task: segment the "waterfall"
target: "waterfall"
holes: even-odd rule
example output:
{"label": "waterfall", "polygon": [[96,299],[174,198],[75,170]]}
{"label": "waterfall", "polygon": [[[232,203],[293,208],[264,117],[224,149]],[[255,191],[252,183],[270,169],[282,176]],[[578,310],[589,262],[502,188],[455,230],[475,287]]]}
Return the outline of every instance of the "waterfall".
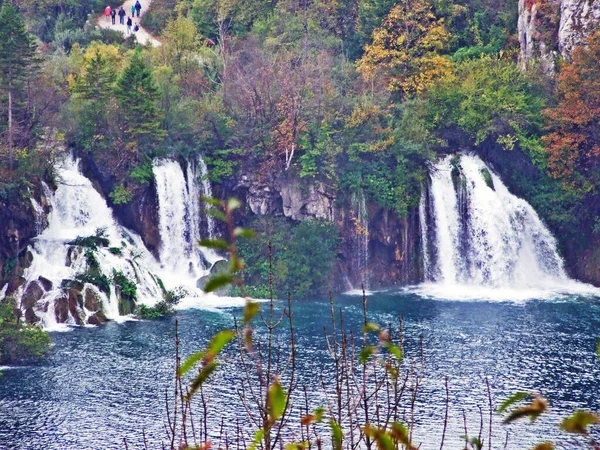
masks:
{"label": "waterfall", "polygon": [[[208,178],[208,170],[206,165],[203,159],[199,156],[198,163],[200,170],[201,182],[202,196],[206,198],[212,198],[212,190],[210,182]],[[209,213],[205,216],[207,223],[208,238],[212,239],[216,237],[216,226],[215,219]]]}
{"label": "waterfall", "polygon": [[363,284],[366,290],[369,285],[369,224],[368,213],[364,194],[361,190],[359,193],[354,193],[351,198],[351,209],[353,213],[352,222],[353,220],[353,230],[352,247],[355,253],[352,255],[354,274],[358,282],[356,288],[359,289]]}
{"label": "waterfall", "polygon": [[[211,265],[221,257],[207,250],[201,250],[197,244],[200,239],[200,203],[201,197],[195,165],[192,163],[188,164],[186,178],[180,165],[177,161],[166,159],[158,159],[154,161],[153,170],[156,182],[159,216],[159,228],[161,236],[160,262],[165,269],[175,274],[176,284],[186,284],[195,285],[195,280],[201,276],[206,274]],[[202,193],[206,193],[206,187],[202,186]]]}
{"label": "waterfall", "polygon": [[[85,323],[96,311],[88,309],[82,299],[78,301],[67,297],[64,283],[86,273],[89,262],[83,248],[69,244],[76,238],[95,235],[101,230],[109,241],[108,247],[99,247],[93,254],[101,273],[110,278],[114,269],[121,272],[129,279],[136,282],[138,302],[152,306],[163,295],[155,276],[146,268],[152,265],[153,257],[143,245],[140,237],[118,225],[104,199],[94,188],[89,180],[80,173],[78,161],[69,155],[65,160],[55,166],[58,188],[54,193],[44,184],[44,194],[51,208],[47,227],[35,240],[29,248],[33,256],[32,264],[24,272],[25,283],[15,296],[20,300],[30,292],[38,292],[39,299],[29,305],[46,329],[55,329],[63,327],[62,322],[71,325]],[[120,319],[119,302],[113,287],[109,293],[100,291],[96,286],[84,282],[82,292],[94,296],[101,305],[103,314],[109,319]],[[61,302],[68,304],[60,314],[57,305]],[[89,306],[89,297],[85,303]],[[61,314],[66,315],[59,320]]]}
{"label": "waterfall", "polygon": [[495,290],[521,290],[558,289],[575,283],[566,274],[563,261],[557,250],[557,243],[532,207],[525,201],[511,194],[500,178],[489,169],[478,156],[464,154],[459,157],[448,156],[437,163],[430,172],[431,183],[427,191],[423,191],[419,208],[425,281],[447,291],[462,286],[472,290],[474,287]]}
{"label": "waterfall", "polygon": [[[158,197],[159,224],[162,242],[159,262],[146,247],[140,236],[117,223],[106,201],[79,169],[79,161],[68,155],[63,161],[55,165],[58,189],[54,192],[42,182],[43,192],[50,210],[46,228],[42,230],[45,220],[43,208],[36,200],[31,201],[36,214],[36,224],[40,232],[28,249],[32,256],[32,263],[24,272],[25,283],[13,294],[20,303],[26,319],[31,322],[39,321],[45,329],[68,329],[68,325],[80,325],[100,323],[107,319],[121,320],[135,306],[117,294],[118,272],[137,287],[135,304],[154,305],[165,297],[164,289],[173,290],[184,296],[186,305],[198,307],[218,302],[197,288],[197,278],[206,274],[213,263],[222,258],[212,251],[199,249],[197,243],[201,236],[201,219],[200,196],[211,194],[203,161],[188,164],[185,175],[178,162],[165,159],[156,160],[153,167]],[[96,244],[74,242],[77,238],[96,239],[101,238],[107,240]],[[215,232],[214,222],[209,222],[210,234]],[[197,166],[202,177],[197,172]]]}

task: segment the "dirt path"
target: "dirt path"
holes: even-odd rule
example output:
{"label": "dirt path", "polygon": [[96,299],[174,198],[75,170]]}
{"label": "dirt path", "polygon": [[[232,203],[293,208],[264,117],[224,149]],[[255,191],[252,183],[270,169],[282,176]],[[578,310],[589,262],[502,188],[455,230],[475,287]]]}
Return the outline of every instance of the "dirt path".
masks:
{"label": "dirt path", "polygon": [[[132,31],[136,23],[141,26],[137,32],[131,32],[135,35],[138,42],[143,45],[150,43],[154,46],[160,46],[161,42],[153,36],[145,29],[141,25],[141,17],[135,17],[133,19]],[[115,30],[127,35],[127,25],[119,23],[119,18],[118,13],[115,20],[115,25],[112,25],[112,21],[110,16],[105,16],[103,11],[97,22],[97,25],[102,28]],[[125,24],[128,18],[131,14],[131,8],[135,3],[136,0],[126,0],[123,6],[127,14],[125,17]],[[147,12],[152,0],[140,0],[142,7],[139,15],[142,16]],[[119,9],[117,8],[117,13]]]}

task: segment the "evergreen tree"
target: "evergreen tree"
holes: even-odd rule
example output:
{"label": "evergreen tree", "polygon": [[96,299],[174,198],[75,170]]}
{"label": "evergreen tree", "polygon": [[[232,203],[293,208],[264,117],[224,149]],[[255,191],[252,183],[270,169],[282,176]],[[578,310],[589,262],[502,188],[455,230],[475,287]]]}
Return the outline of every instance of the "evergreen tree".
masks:
{"label": "evergreen tree", "polygon": [[8,133],[9,165],[12,170],[14,157],[13,146],[15,125],[14,120],[14,106],[15,98],[25,81],[31,74],[31,70],[35,63],[35,54],[36,46],[33,39],[26,29],[25,24],[12,4],[4,2],[0,14],[0,87],[8,93]]}
{"label": "evergreen tree", "polygon": [[129,145],[133,144],[133,150],[137,152],[141,149],[147,154],[151,154],[157,143],[165,137],[165,132],[161,125],[163,115],[157,105],[158,91],[153,79],[150,69],[146,64],[139,49],[133,53],[130,63],[123,71],[117,82],[116,95],[124,127],[124,135]]}
{"label": "evergreen tree", "polygon": [[84,63],[73,87],[73,99],[78,111],[78,141],[89,151],[105,150],[110,144],[110,132],[109,121],[111,117],[111,113],[114,109],[114,89],[117,76],[117,68],[115,64],[115,59],[109,52],[114,48],[102,44],[89,50],[84,57]]}

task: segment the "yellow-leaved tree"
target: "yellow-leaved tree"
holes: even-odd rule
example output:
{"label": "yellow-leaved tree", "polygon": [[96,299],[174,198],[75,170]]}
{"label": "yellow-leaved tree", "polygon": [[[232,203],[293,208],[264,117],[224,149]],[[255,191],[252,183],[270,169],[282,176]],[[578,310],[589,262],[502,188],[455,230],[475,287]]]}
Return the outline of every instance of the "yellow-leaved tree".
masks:
{"label": "yellow-leaved tree", "polygon": [[436,18],[432,5],[426,0],[403,0],[393,7],[381,26],[373,32],[373,42],[365,47],[364,55],[358,62],[358,70],[366,81],[371,82],[377,80],[384,83],[391,90],[399,94],[401,99],[420,93],[432,85],[435,80],[448,74],[451,68],[451,61],[440,54],[446,47],[450,36],[442,19]]}

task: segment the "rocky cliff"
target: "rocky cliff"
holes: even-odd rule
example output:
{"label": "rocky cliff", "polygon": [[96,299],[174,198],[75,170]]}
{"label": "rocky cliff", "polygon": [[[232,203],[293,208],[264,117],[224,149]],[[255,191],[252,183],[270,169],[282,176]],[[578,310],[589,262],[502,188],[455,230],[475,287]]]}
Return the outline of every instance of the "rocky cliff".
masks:
{"label": "rocky cliff", "polygon": [[593,31],[597,30],[600,23],[600,0],[519,0],[518,35],[520,46],[520,62],[523,69],[528,70],[537,70],[551,77],[555,72],[557,60],[561,57],[568,60],[572,49]]}
{"label": "rocky cliff", "polygon": [[334,223],[338,229],[341,239],[338,264],[333,285],[340,291],[360,288],[363,283],[369,288],[378,288],[417,282],[421,280],[419,248],[420,238],[417,211],[413,211],[410,217],[400,219],[397,214],[367,201],[361,195],[361,200],[333,189],[324,182],[316,180],[307,181],[298,177],[291,172],[284,171],[277,175],[259,176],[256,172],[243,174],[231,193],[245,202],[250,213],[259,216],[266,215],[283,216],[298,222],[311,218],[321,219]]}

